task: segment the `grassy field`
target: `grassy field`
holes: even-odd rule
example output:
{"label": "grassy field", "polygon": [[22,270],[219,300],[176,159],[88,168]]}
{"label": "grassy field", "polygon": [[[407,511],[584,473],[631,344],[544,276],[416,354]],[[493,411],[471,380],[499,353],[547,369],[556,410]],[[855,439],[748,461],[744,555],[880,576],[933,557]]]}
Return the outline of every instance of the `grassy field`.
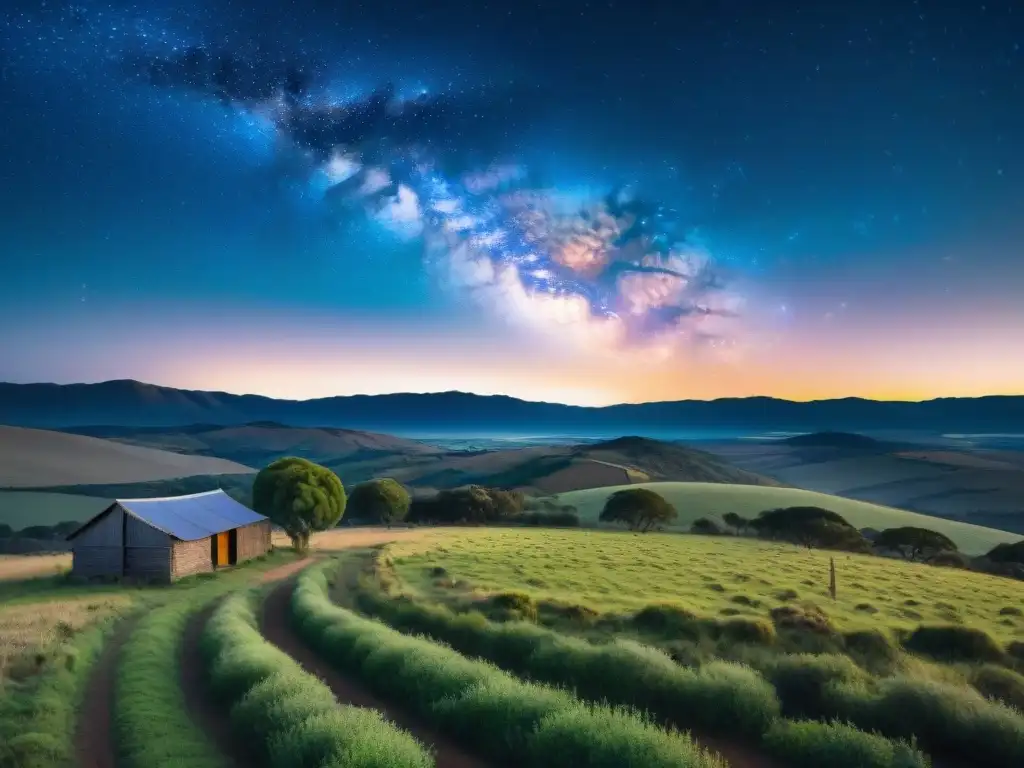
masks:
{"label": "grassy field", "polygon": [[0,491],[0,524],[6,524],[17,530],[34,525],[53,525],[65,521],[85,521],[97,514],[110,504],[109,500],[93,497],[78,495],[44,492]]}
{"label": "grassy field", "polygon": [[582,605],[598,612],[629,612],[657,603],[675,603],[703,616],[769,616],[772,608],[809,601],[821,607],[840,630],[885,626],[909,630],[924,622],[962,623],[982,628],[1004,641],[1024,640],[1024,583],[975,573],[869,556],[836,553],[838,596],[833,604],[828,595],[829,553],[747,539],[597,531],[516,530],[468,531],[447,536],[442,543],[418,541],[400,542],[388,546],[401,581],[423,596],[446,602],[480,598],[495,592],[522,591],[539,600]]}
{"label": "grassy field", "polygon": [[598,488],[568,492],[552,497],[559,503],[576,507],[584,524],[595,524],[608,496],[621,489],[641,487],[648,488],[662,495],[675,506],[680,515],[672,529],[688,529],[694,520],[703,517],[720,519],[726,512],[734,512],[746,517],[752,517],[765,510],[789,506],[818,506],[838,512],[857,528],[882,529],[903,526],[923,527],[942,532],[954,541],[963,552],[970,555],[983,554],[998,544],[1021,540],[1019,535],[998,530],[800,489],[716,483],[660,482]]}

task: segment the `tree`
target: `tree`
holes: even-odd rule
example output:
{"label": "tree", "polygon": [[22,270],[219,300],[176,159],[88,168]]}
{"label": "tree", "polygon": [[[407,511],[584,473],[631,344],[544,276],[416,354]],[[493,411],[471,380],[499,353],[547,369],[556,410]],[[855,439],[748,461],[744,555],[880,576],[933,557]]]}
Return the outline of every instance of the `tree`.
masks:
{"label": "tree", "polygon": [[809,506],[781,508],[762,512],[750,522],[751,527],[762,537],[793,542],[809,547],[816,546],[824,548],[864,551],[867,545],[860,533],[839,514],[827,509]]}
{"label": "tree", "polygon": [[409,493],[402,484],[391,478],[378,478],[356,485],[348,499],[347,508],[350,516],[362,520],[371,520],[380,522],[389,526],[393,523],[405,519],[410,509],[411,501]]}
{"label": "tree", "polygon": [[910,560],[922,559],[940,552],[957,552],[957,545],[945,535],[935,531],[911,526],[885,529],[875,537],[873,543],[876,548],[887,549],[898,551]]}
{"label": "tree", "polygon": [[723,520],[725,524],[733,528],[739,534],[744,533],[750,526],[750,520],[734,512],[728,512],[723,515]]}
{"label": "tree", "polygon": [[677,510],[660,495],[646,488],[630,488],[615,492],[607,500],[599,518],[601,522],[619,522],[627,524],[630,529],[645,532],[655,525],[669,522],[677,517]]}
{"label": "tree", "polygon": [[722,532],[721,528],[714,520],[703,517],[694,520],[691,526],[691,533],[701,535],[720,535]]}
{"label": "tree", "polygon": [[302,552],[307,551],[311,534],[335,526],[344,514],[346,503],[345,490],[338,476],[329,469],[299,457],[284,457],[273,462],[259,472],[253,484],[253,504],[256,511],[284,529],[291,539],[296,550]]}
{"label": "tree", "polygon": [[988,552],[985,557],[992,562],[1005,563],[1017,563],[1024,564],[1024,539],[1013,543],[1001,543]]}

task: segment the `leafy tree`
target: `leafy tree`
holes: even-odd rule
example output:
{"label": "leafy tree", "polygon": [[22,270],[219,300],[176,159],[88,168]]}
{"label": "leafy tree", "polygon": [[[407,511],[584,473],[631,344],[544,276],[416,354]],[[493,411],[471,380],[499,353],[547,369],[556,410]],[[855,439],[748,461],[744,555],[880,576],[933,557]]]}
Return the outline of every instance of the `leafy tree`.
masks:
{"label": "leafy tree", "polygon": [[714,520],[703,517],[694,520],[691,526],[691,533],[702,535],[719,535],[723,532],[721,528]]}
{"label": "leafy tree", "polygon": [[253,484],[254,509],[285,530],[290,537],[296,550],[302,552],[308,549],[311,533],[334,527],[345,513],[346,495],[340,479],[329,469],[299,457],[284,457],[273,462],[259,472]]}
{"label": "leafy tree", "polygon": [[725,524],[735,529],[737,533],[742,534],[750,527],[751,520],[733,512],[728,512],[723,515],[723,520]]}
{"label": "leafy tree", "polygon": [[917,560],[941,552],[957,552],[957,545],[946,536],[933,530],[910,526],[885,529],[876,536],[873,543],[876,548],[895,550],[901,552],[908,560]]}
{"label": "leafy tree", "polygon": [[409,493],[401,483],[391,478],[380,478],[361,483],[354,488],[348,499],[347,508],[350,516],[358,519],[378,521],[389,526],[393,523],[405,519],[411,506],[411,499]]}
{"label": "leafy tree", "polygon": [[986,558],[994,562],[1005,563],[1015,563],[1024,564],[1024,539],[1013,543],[1003,543],[998,545],[986,554]]}
{"label": "leafy tree", "polygon": [[6,524],[0,524],[0,538],[7,538],[12,537],[14,532],[10,525]]}
{"label": "leafy tree", "polygon": [[840,515],[830,510],[811,506],[797,506],[764,511],[749,524],[762,537],[793,542],[804,546],[863,551],[866,547],[866,542],[857,530]]}
{"label": "leafy tree", "polygon": [[647,531],[653,526],[674,520],[677,516],[677,510],[660,495],[646,488],[630,488],[615,492],[608,499],[599,517],[600,522],[625,523],[632,530]]}
{"label": "leafy tree", "polygon": [[50,526],[40,525],[25,527],[19,531],[17,535],[21,538],[43,540],[48,540],[52,538],[54,534],[53,530]]}

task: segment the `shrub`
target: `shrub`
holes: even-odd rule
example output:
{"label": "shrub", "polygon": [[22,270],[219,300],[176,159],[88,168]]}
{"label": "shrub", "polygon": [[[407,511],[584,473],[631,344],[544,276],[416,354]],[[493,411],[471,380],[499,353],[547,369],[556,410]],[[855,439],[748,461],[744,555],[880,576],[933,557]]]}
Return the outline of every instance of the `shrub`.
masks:
{"label": "shrub", "polygon": [[769,645],[775,642],[776,638],[775,628],[771,622],[763,618],[743,617],[720,621],[717,625],[720,636],[730,641],[763,645]]}
{"label": "shrub", "polygon": [[869,663],[893,664],[899,656],[899,649],[891,638],[883,631],[876,629],[866,629],[847,632],[843,636],[844,644],[847,651]]}
{"label": "shrub", "polygon": [[834,630],[830,618],[820,607],[812,603],[804,603],[800,605],[787,605],[774,608],[770,611],[770,615],[776,626],[780,628],[797,630],[822,634],[833,634]]}
{"label": "shrub", "polygon": [[172,768],[183,765],[198,768],[221,768],[222,760],[217,750],[200,727],[190,717],[180,684],[179,653],[185,626],[196,606],[190,600],[178,600],[152,610],[140,620],[122,649],[116,673],[114,724],[120,764],[126,768]]}
{"label": "shrub", "polygon": [[491,605],[498,610],[499,614],[504,618],[523,619],[533,621],[537,620],[538,610],[537,605],[529,594],[518,592],[507,592],[493,595],[489,598]]}
{"label": "shrub", "polygon": [[927,680],[915,680],[894,677],[879,680],[872,686],[860,684],[838,684],[832,690],[834,716],[846,720],[865,731],[876,731],[892,738],[914,739],[931,755],[963,760],[967,765],[983,765],[992,768],[1013,768],[1024,764],[1024,718],[1011,708],[985,699],[970,689]]}
{"label": "shrub", "polygon": [[806,721],[778,721],[766,735],[765,744],[769,752],[782,760],[791,768],[819,768],[823,766],[834,768],[928,768],[930,761],[913,747],[903,742],[889,740],[878,735],[861,731],[852,726],[836,722],[825,724]]}
{"label": "shrub", "polygon": [[944,661],[1002,661],[1005,657],[1005,653],[998,643],[986,632],[980,628],[957,625],[921,625],[904,640],[904,647],[913,652]]}
{"label": "shrub", "polygon": [[968,678],[971,685],[982,694],[988,698],[993,699],[1014,707],[1024,714],[1024,676],[1003,667],[991,664],[985,664],[970,671]]}
{"label": "shrub", "polygon": [[676,634],[685,633],[692,628],[697,617],[693,612],[682,606],[666,603],[645,606],[632,616],[632,622],[637,628],[647,632],[669,634]]}
{"label": "shrub", "polygon": [[209,620],[202,637],[213,692],[230,707],[231,723],[238,736],[254,748],[268,765],[278,768],[298,768],[309,765],[343,765],[347,768],[427,768],[434,764],[430,754],[407,733],[390,724],[377,711],[339,706],[329,689],[315,677],[306,673],[291,657],[264,641],[255,626],[255,617],[246,594],[228,597]]}
{"label": "shrub", "polygon": [[821,719],[830,719],[833,711],[831,700],[831,687],[838,683],[866,682],[868,675],[849,658],[841,655],[801,655],[780,656],[769,664],[767,674],[781,700],[783,712],[788,716]]}
{"label": "shrub", "polygon": [[378,478],[356,485],[347,501],[347,510],[354,519],[371,520],[389,525],[404,520],[409,512],[411,498],[404,485],[391,478]]}
{"label": "shrub", "polygon": [[459,736],[470,726],[494,734],[503,734],[503,738],[488,741],[490,753],[495,759],[530,766],[573,765],[582,768],[621,765],[633,754],[645,765],[686,768],[709,768],[720,764],[695,747],[687,737],[651,727],[635,713],[606,707],[587,707],[570,696],[537,684],[520,681],[486,662],[469,660],[450,648],[416,637],[404,636],[383,625],[332,605],[327,595],[325,567],[313,567],[301,576],[291,604],[297,630],[331,663],[359,677],[383,695],[396,697],[424,720]]}

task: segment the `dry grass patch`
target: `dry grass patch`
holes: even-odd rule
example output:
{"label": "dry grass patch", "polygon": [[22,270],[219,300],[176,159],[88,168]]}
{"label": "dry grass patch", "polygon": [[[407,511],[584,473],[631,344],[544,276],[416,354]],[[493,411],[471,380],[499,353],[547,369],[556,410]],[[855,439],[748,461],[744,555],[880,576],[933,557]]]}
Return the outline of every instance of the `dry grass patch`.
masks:
{"label": "dry grass patch", "polygon": [[132,602],[130,596],[105,596],[100,597],[26,604],[0,608],[0,682],[7,677],[19,677],[31,673],[44,664],[49,655],[79,631],[102,618],[123,610]]}
{"label": "dry grass patch", "polygon": [[71,566],[72,562],[71,553],[66,554],[40,555],[0,555],[0,581],[13,581],[41,577],[52,576],[67,571]]}

